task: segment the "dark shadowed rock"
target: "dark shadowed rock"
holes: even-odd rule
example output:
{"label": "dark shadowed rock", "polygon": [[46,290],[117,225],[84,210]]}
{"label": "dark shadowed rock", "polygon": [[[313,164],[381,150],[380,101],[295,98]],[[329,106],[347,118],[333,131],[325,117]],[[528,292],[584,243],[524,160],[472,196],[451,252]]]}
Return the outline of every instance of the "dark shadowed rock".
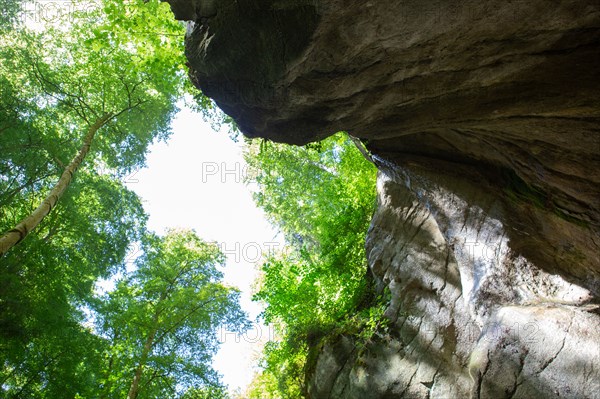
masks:
{"label": "dark shadowed rock", "polygon": [[236,120],[245,135],[300,145],[345,130],[365,141],[380,168],[379,187],[380,204],[367,239],[369,263],[380,289],[388,286],[393,296],[387,314],[396,328],[364,353],[354,351],[351,337],[343,337],[333,346],[321,346],[308,388],[312,398],[453,397],[512,398],[552,397],[599,398],[599,375],[600,229],[600,3],[596,1],[448,1],[384,0],[378,1],[258,0],[170,1],[177,18],[191,21],[185,45],[193,83]]}

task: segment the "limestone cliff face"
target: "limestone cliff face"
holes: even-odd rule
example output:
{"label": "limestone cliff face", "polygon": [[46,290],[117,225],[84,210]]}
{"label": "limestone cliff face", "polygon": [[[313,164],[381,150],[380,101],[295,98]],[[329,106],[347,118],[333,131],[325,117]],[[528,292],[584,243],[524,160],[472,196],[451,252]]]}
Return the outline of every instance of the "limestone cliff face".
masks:
{"label": "limestone cliff face", "polygon": [[600,258],[600,4],[596,1],[439,1],[243,0],[195,1],[171,0],[177,18],[190,21],[186,43],[192,81],[236,120],[245,134],[299,145],[344,130],[365,141],[379,168],[379,206],[367,239],[368,260],[379,289],[389,288],[393,298],[387,313],[394,328],[358,354],[350,336],[320,347],[308,389],[311,398],[406,398],[600,397]]}
{"label": "limestone cliff face", "polygon": [[[480,182],[453,184],[431,183],[435,176],[424,176],[394,165],[382,165],[378,181],[379,205],[372,222],[367,241],[368,261],[380,289],[389,288],[392,300],[386,312],[391,322],[389,333],[380,336],[359,353],[350,337],[341,337],[333,343],[316,348],[319,352],[308,390],[311,398],[559,398],[597,398],[600,393],[600,373],[597,366],[600,356],[600,319],[590,291],[541,269],[514,250],[502,222],[502,201],[493,195],[479,189]],[[481,208],[477,203],[485,203],[487,208]]]}

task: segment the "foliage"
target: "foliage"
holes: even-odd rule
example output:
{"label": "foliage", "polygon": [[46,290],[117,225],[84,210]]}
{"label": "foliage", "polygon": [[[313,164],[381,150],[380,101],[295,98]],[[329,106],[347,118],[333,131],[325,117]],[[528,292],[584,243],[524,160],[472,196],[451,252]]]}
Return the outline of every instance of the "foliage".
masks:
{"label": "foliage", "polygon": [[380,296],[375,306],[365,309],[357,314],[354,319],[351,319],[350,324],[358,327],[356,333],[357,337],[358,337],[359,353],[366,348],[367,344],[371,343],[377,333],[388,328],[389,319],[384,316],[384,313],[389,303],[388,301],[384,301]]}
{"label": "foliage", "polygon": [[[112,14],[97,11],[73,23],[69,31],[49,25],[41,35],[24,29],[3,36],[3,63],[0,72],[6,83],[4,90],[10,90],[22,110],[14,119],[26,120],[35,129],[55,138],[54,145],[44,143],[43,147],[57,158],[51,161],[66,164],[81,144],[81,132],[104,112],[112,112],[118,115],[94,146],[95,158],[110,167],[127,171],[143,164],[146,148],[155,138],[164,139],[169,135],[169,123],[176,110],[175,102],[182,92],[185,80],[178,64],[183,60],[175,57],[167,42],[147,40],[143,46],[120,28],[121,19]],[[116,12],[110,6],[114,2],[106,1],[106,12]],[[141,23],[139,19],[126,19],[132,23]]]}
{"label": "foliage", "polygon": [[[39,336],[30,337],[18,356],[13,352],[3,359],[6,363],[3,372],[0,376],[3,398],[46,398],[50,399],[66,397],[95,397],[95,386],[102,359],[100,349],[103,343],[88,330],[75,320],[68,322],[54,320],[50,319],[47,327],[49,331]],[[15,359],[19,361],[10,362]]]}
{"label": "foliage", "polygon": [[279,399],[278,390],[278,383],[276,378],[274,374],[269,372],[261,372],[255,375],[243,398],[244,399]]}
{"label": "foliage", "polygon": [[127,275],[117,284],[116,289],[100,299],[95,307],[97,314],[96,324],[99,331],[109,342],[110,348],[106,354],[108,361],[103,382],[103,397],[125,397],[130,389],[135,370],[140,370],[139,392],[146,398],[176,397],[186,389],[199,388],[193,392],[189,390],[182,397],[201,398],[210,391],[212,395],[220,390],[218,376],[210,366],[210,360],[218,346],[216,327],[223,324],[243,330],[245,317],[238,304],[239,291],[221,284],[222,275],[216,267],[225,260],[216,245],[203,242],[192,231],[171,231],[164,238],[149,236],[144,238],[143,253],[137,260],[135,270]]}
{"label": "foliage", "polygon": [[[282,342],[269,342],[264,351],[262,385],[262,395],[273,395],[285,398],[301,397],[307,352],[310,346],[333,330],[368,301],[371,292],[367,272],[364,239],[375,204],[375,167],[365,159],[346,135],[339,134],[307,148],[253,142],[247,153],[247,161],[253,169],[258,189],[254,199],[264,210],[271,221],[280,228],[290,246],[288,251],[270,256],[262,266],[262,276],[254,299],[265,302],[264,320],[284,332]],[[277,380],[277,392],[273,391],[273,380]]]}
{"label": "foliage", "polygon": [[209,387],[199,388],[196,387],[189,389],[183,394],[182,399],[228,399],[230,398],[225,389],[221,387]]}
{"label": "foliage", "polygon": [[186,105],[191,109],[201,115],[205,121],[209,123],[213,131],[219,131],[223,128],[227,129],[229,137],[235,142],[238,142],[241,132],[235,121],[221,110],[213,100],[207,97],[201,92],[196,90],[191,96],[191,100],[186,101]]}
{"label": "foliage", "polygon": [[[84,14],[72,14],[64,23],[44,26],[36,32],[18,23],[19,2],[6,2],[0,29],[0,195],[0,234],[12,228],[41,202],[80,147],[87,127],[106,111],[117,115],[95,137],[90,153],[57,206],[25,240],[0,259],[0,396],[10,398],[98,397],[95,387],[106,374],[105,354],[115,349],[106,339],[100,339],[86,324],[95,283],[124,269],[128,248],[144,237],[146,215],[137,196],[123,185],[119,178],[144,165],[147,148],[153,141],[167,139],[170,123],[177,109],[176,102],[190,88],[185,71],[182,46],[183,26],[173,20],[167,5],[158,2],[102,0],[99,7]],[[205,366],[188,362],[183,374],[197,372]],[[214,348],[208,344],[197,361],[205,361]],[[169,341],[165,335],[164,344],[176,345],[181,335]],[[205,374],[213,383],[217,377],[207,369]],[[133,373],[124,377],[130,382]]]}
{"label": "foliage", "polygon": [[[0,279],[0,356],[3,366],[0,370],[0,379],[12,376],[5,386],[13,386],[20,393],[15,397],[61,397],[62,393],[52,396],[51,392],[85,392],[91,388],[85,383],[93,377],[99,349],[89,331],[81,328],[85,316],[77,309],[89,300],[97,277],[108,277],[114,267],[122,262],[127,252],[129,240],[134,240],[143,227],[145,216],[138,198],[117,181],[104,176],[81,174],[72,187],[62,206],[57,208],[28,239],[25,245],[18,246],[1,260]],[[10,388],[4,396],[12,397]],[[118,241],[119,236],[127,238]]]}
{"label": "foliage", "polygon": [[0,32],[3,30],[12,28],[17,21],[19,14],[21,11],[22,5],[20,1],[14,0],[0,0]]}
{"label": "foliage", "polygon": [[[186,79],[175,67],[183,56],[169,45],[171,41],[151,40],[131,39],[119,25],[120,20],[126,20],[130,23],[158,23],[157,17],[148,17],[157,10],[147,11],[138,17],[134,15],[118,18],[115,12],[128,13],[127,9],[116,9],[115,3],[124,8],[124,3],[107,0],[104,4],[105,14],[98,10],[72,23],[69,29],[49,25],[43,35],[23,29],[5,33],[0,38],[3,44],[0,54],[4,60],[0,67],[0,80],[2,84],[0,111],[0,149],[3,155],[0,164],[2,175],[0,182],[2,216],[9,216],[11,221],[5,225],[0,221],[0,227],[10,227],[30,213],[32,205],[22,207],[25,201],[34,203],[44,197],[58,176],[81,147],[85,129],[107,111],[116,115],[109,126],[96,136],[88,160],[88,166],[112,170],[119,176],[143,165],[148,145],[154,140],[168,137],[170,121],[175,111],[175,100],[181,95]],[[176,25],[171,32],[181,32],[181,26]],[[146,5],[157,7],[157,2]]]}

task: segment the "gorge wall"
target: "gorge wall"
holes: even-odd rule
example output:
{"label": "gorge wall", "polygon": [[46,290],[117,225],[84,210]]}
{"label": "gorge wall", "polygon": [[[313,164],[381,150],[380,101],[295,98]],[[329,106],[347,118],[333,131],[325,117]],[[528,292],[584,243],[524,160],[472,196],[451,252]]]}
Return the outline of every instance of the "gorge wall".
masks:
{"label": "gorge wall", "polygon": [[379,290],[390,289],[392,301],[385,314],[391,321],[390,331],[359,352],[349,336],[319,346],[317,360],[308,377],[310,398],[600,398],[600,2],[522,0],[461,2],[402,0],[359,1],[323,0],[170,0],[176,18],[189,21],[186,49],[192,81],[236,121],[245,135],[301,145],[344,130],[364,141],[379,169],[378,186],[379,202],[367,239],[368,262]]}

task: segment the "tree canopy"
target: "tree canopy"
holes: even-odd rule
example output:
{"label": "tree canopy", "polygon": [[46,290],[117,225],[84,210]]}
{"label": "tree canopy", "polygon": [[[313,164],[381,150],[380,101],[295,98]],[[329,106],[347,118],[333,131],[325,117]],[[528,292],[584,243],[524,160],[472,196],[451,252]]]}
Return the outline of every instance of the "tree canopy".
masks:
{"label": "tree canopy", "polygon": [[[23,25],[18,2],[6,2],[0,26],[0,234],[17,230],[40,204],[48,203],[42,218],[20,230],[18,244],[12,244],[0,258],[0,396],[10,398],[125,397],[139,373],[137,390],[145,397],[163,397],[165,391],[184,397],[224,391],[209,361],[217,346],[212,330],[221,320],[243,328],[243,316],[237,304],[237,291],[222,285],[220,273],[215,268],[223,258],[218,251],[189,232],[178,232],[161,239],[146,230],[146,216],[139,197],[125,186],[121,178],[144,165],[149,144],[169,138],[171,121],[177,110],[177,103],[190,88],[183,59],[183,26],[173,20],[168,5],[159,2],[102,0],[81,12],[74,11],[53,23],[41,26]],[[192,271],[178,275],[173,287],[160,302],[169,318],[159,317],[155,326],[144,316],[150,294],[167,277],[168,265],[176,275],[186,261]],[[96,283],[125,274],[122,280],[105,297],[96,297]],[[132,243],[144,248],[134,270],[125,268]],[[145,342],[154,330],[154,344],[145,352],[139,342]],[[174,381],[184,375],[185,384],[175,386]]]}
{"label": "tree canopy", "polygon": [[261,267],[262,275],[254,298],[265,303],[264,320],[273,324],[282,335],[281,342],[268,342],[263,355],[264,372],[256,379],[250,393],[251,398],[295,398],[303,395],[304,373],[309,347],[333,329],[341,325],[362,306],[370,305],[371,289],[367,275],[364,241],[375,203],[375,167],[364,157],[347,135],[340,133],[316,144],[299,147],[254,141],[245,156],[253,171],[251,175],[259,186],[255,196],[256,203],[266,212],[267,216],[283,233],[289,246],[286,251],[270,255]]}
{"label": "tree canopy", "polygon": [[199,239],[192,231],[171,231],[163,238],[151,235],[143,239],[143,253],[136,261],[136,268],[121,279],[114,290],[97,299],[95,308],[97,315],[96,325],[99,332],[107,341],[109,347],[105,355],[108,361],[103,372],[103,397],[176,397],[193,388],[215,389],[219,387],[219,377],[210,366],[210,361],[218,346],[216,331],[219,325],[237,326],[243,330],[245,317],[238,304],[239,291],[225,286],[221,282],[222,275],[216,267],[225,261],[216,244],[208,244]]}

